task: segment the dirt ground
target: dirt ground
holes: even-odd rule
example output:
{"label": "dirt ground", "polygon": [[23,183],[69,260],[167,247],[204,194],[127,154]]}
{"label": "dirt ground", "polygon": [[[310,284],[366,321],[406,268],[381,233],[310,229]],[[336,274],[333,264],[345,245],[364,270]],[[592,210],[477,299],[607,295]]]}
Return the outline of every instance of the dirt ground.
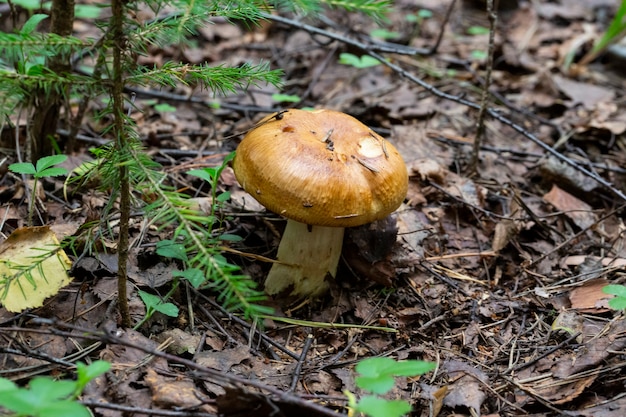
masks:
{"label": "dirt ground", "polygon": [[[73,283],[41,307],[18,315],[0,309],[0,376],[22,381],[35,375],[62,375],[74,361],[100,358],[112,362],[113,370],[90,384],[82,399],[100,416],[295,416],[347,414],[344,389],[356,393],[354,365],[361,359],[374,356],[435,361],[437,370],[419,378],[400,378],[388,397],[410,400],[414,416],[567,416],[622,417],[626,409],[626,323],[623,314],[609,309],[604,285],[625,283],[626,117],[624,98],[624,45],[618,45],[588,65],[576,65],[606,28],[618,5],[613,0],[503,1],[497,16],[493,69],[483,127],[479,125],[489,43],[488,20],[481,1],[457,1],[446,21],[449,1],[398,0],[384,28],[394,36],[384,40],[370,35],[377,26],[365,17],[333,10],[322,21],[278,16],[253,29],[220,21],[201,30],[194,48],[154,50],[138,59],[147,66],[168,61],[233,65],[264,60],[285,71],[283,90],[261,85],[238,95],[217,96],[197,88],[137,92],[135,118],[150,155],[165,167],[173,184],[188,184],[190,168],[219,165],[225,155],[236,148],[243,133],[265,115],[289,107],[329,108],[351,114],[388,139],[403,157],[411,175],[404,204],[385,222],[347,230],[338,276],[325,298],[295,305],[268,299],[280,319],[251,324],[221,308],[211,290],[181,289],[174,299],[181,311],[176,320],[158,314],[138,330],[119,329],[115,301],[117,267],[113,241],[102,241],[102,252],[75,259]],[[261,286],[270,266],[258,257],[274,257],[286,221],[255,203],[238,184],[230,167],[221,176],[220,191],[232,192],[224,208],[226,230],[241,237],[225,255]],[[138,215],[131,229],[131,310],[138,321],[145,312],[136,288],[166,293],[173,266],[154,255],[154,243],[167,237],[164,231],[150,230]],[[83,223],[98,218],[108,195],[91,189],[69,202],[62,199],[62,181],[51,180],[40,211],[59,236],[72,235]],[[27,204],[16,195],[16,181],[7,177],[1,185],[5,235],[24,223]],[[89,117],[80,131],[83,148],[69,159],[73,166],[88,158],[88,148],[100,140],[101,122]],[[367,54],[386,58],[385,64],[361,69],[339,63],[341,53]],[[477,129],[484,127],[475,173],[471,166]],[[94,29],[78,20],[76,34],[87,34]],[[277,93],[298,97],[297,103],[281,102]],[[176,111],[159,111],[156,103],[169,103]]]}

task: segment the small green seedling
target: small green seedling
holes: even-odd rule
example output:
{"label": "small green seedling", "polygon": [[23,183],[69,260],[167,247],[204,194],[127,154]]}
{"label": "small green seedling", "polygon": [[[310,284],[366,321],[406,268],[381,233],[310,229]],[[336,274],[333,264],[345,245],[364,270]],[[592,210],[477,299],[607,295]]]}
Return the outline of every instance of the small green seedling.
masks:
{"label": "small green seedling", "polygon": [[146,310],[147,309],[145,318],[135,327],[140,327],[140,325],[153,315],[155,312],[159,312],[167,316],[172,317],[177,317],[179,312],[178,307],[172,303],[167,302],[163,301],[160,297],[141,290],[139,290],[138,293],[140,297],[146,306]]}
{"label": "small green seedling", "polygon": [[29,203],[28,218],[28,224],[32,226],[32,219],[34,208],[34,203],[36,199],[34,195],[37,189],[37,185],[40,178],[67,175],[68,172],[65,168],[56,166],[66,161],[68,156],[64,155],[53,155],[39,159],[35,165],[29,162],[16,163],[9,165],[9,170],[17,174],[32,175],[34,179],[32,196]]}
{"label": "small green seedling", "polygon": [[408,22],[420,24],[426,19],[432,18],[433,14],[431,10],[425,9],[421,9],[416,13],[418,14],[412,14],[406,15],[405,20]]}
{"label": "small green seedling", "polygon": [[276,93],[271,95],[271,97],[274,102],[281,103],[297,103],[301,101],[301,98],[297,95],[292,95]]}
{"label": "small green seedling", "polygon": [[401,37],[401,34],[399,32],[391,31],[388,30],[383,28],[377,28],[379,29],[375,29],[370,32],[370,36],[373,38],[384,40],[396,39]]}
{"label": "small green seedling", "polygon": [[[160,256],[180,261],[184,268],[181,272],[177,270],[172,272],[173,282],[169,291],[162,297],[157,296],[143,291],[138,292],[146,307],[146,315],[133,327],[136,329],[142,326],[154,313],[159,312],[170,317],[177,317],[179,313],[178,307],[168,301],[179,285],[181,278],[186,280],[196,289],[201,287],[207,280],[205,273],[200,269],[193,266],[195,261],[188,251],[184,244],[177,240],[161,240],[156,245],[156,253]],[[221,204],[230,198],[230,192],[217,193],[219,178],[228,164],[235,157],[235,151],[226,156],[220,166],[188,171],[187,174],[200,178],[208,182],[211,187],[211,206],[209,214],[199,213],[193,208],[185,209],[185,219],[202,225],[203,230],[210,236],[215,223],[219,221],[217,214]],[[216,244],[220,241],[238,241],[242,237],[232,234],[222,233],[211,239]],[[215,255],[214,260],[218,262],[219,257]],[[187,233],[183,231],[181,234]]]}
{"label": "small green seedling", "polygon": [[103,361],[96,361],[89,365],[77,362],[77,380],[57,380],[47,377],[38,377],[31,379],[27,388],[21,388],[8,379],[0,378],[0,406],[13,413],[13,417],[23,417],[27,416],[38,417],[64,417],[68,416],[79,417],[91,417],[90,411],[76,400],[89,382],[108,371],[110,367],[110,363]]}
{"label": "small green seedling", "polygon": [[487,51],[477,50],[473,50],[471,53],[471,58],[478,61],[483,61],[487,59],[488,55]]}
{"label": "small green seedling", "polygon": [[626,310],[626,286],[622,285],[611,284],[603,287],[603,292],[605,293],[614,295],[615,297],[611,298],[608,303],[610,308],[617,310]]}
{"label": "small green seedling", "polygon": [[411,39],[415,38],[419,36],[421,31],[422,25],[426,19],[430,19],[433,15],[432,11],[425,9],[421,9],[415,14],[409,14],[405,16],[405,20],[410,23],[414,23],[412,32],[410,35]]}
{"label": "small green seedling", "polygon": [[[211,195],[213,203],[211,206],[210,218],[214,218],[220,204],[226,201],[230,198],[230,192],[225,192],[218,195],[217,193],[218,187],[218,182],[221,175],[224,170],[228,165],[229,162],[233,160],[235,156],[235,152],[233,151],[225,157],[221,165],[217,167],[208,167],[201,169],[197,169],[188,171],[187,174],[200,178],[206,181],[210,184],[212,193]],[[208,226],[211,228],[212,224]]]}
{"label": "small green seedling", "polygon": [[472,36],[485,35],[489,34],[489,30],[490,31],[488,27],[478,26],[472,26],[467,29],[467,33]]}
{"label": "small green seedling", "polygon": [[397,361],[386,357],[364,359],[356,365],[356,370],[361,376],[357,377],[355,381],[358,387],[378,395],[365,395],[357,402],[355,395],[346,390],[344,394],[348,397],[349,416],[353,416],[357,413],[362,413],[372,417],[401,417],[411,411],[411,405],[405,400],[389,400],[376,396],[385,394],[391,390],[395,383],[395,377],[411,377],[421,375],[435,369],[436,363],[416,360]]}
{"label": "small green seedling", "polygon": [[157,112],[162,113],[171,113],[176,112],[177,108],[167,103],[160,103],[155,105],[154,104],[154,108]]}
{"label": "small green seedling", "polygon": [[[586,64],[592,61],[610,46],[616,43],[626,35],[626,0],[622,0],[620,6],[606,31],[603,36],[596,40],[591,50],[580,60],[580,64]],[[571,55],[573,56],[576,51],[572,51]]]}
{"label": "small green seedling", "polygon": [[359,69],[362,69],[380,65],[380,61],[372,56],[366,55],[359,57],[350,53],[341,53],[339,62],[340,64],[352,66]]}

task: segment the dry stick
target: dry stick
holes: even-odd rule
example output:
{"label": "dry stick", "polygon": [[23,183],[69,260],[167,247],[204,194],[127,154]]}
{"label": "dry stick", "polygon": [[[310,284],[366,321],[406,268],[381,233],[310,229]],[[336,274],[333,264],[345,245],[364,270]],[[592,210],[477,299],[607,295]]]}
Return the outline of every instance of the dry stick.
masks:
{"label": "dry stick", "polygon": [[452,0],[447,10],[443,20],[441,23],[441,29],[435,42],[428,51],[428,55],[431,55],[437,52],[443,38],[443,34],[445,33],[445,28],[451,16],[453,10],[457,0]]}
{"label": "dry stick", "polygon": [[552,254],[558,251],[572,242],[599,224],[603,221],[614,215],[618,212],[626,208],[626,205],[621,205],[605,215],[592,224],[582,229],[578,232],[572,236],[565,240],[549,251],[544,253],[526,265],[524,265],[524,268],[527,269],[541,261]]}
{"label": "dry stick", "polygon": [[574,340],[582,333],[578,332],[572,335],[557,345],[547,350],[541,354],[537,357],[525,363],[520,364],[506,371],[507,374],[519,371],[537,363],[540,360],[544,358],[567,345]]}
{"label": "dry stick", "polygon": [[540,395],[533,390],[526,387],[516,381],[512,378],[506,377],[501,375],[501,378],[508,382],[510,384],[516,387],[520,390],[524,392],[529,396],[533,398],[540,403],[554,412],[559,416],[563,416],[576,417],[580,415],[578,412],[561,409],[551,404],[551,402]]}
{"label": "dry stick", "polygon": [[[442,91],[418,77],[408,72],[398,65],[386,60],[385,57],[376,51],[382,49],[372,44],[368,44],[321,29],[279,16],[274,16],[263,14],[264,18],[305,30],[309,32],[328,37],[358,48],[380,61],[384,65],[392,70],[401,77],[406,79],[418,85],[423,88],[428,92],[440,98],[458,103],[478,111],[481,107],[476,103],[458,96],[446,93]],[[498,110],[491,108],[487,108],[486,111],[489,116],[498,121],[510,127],[516,132],[530,140],[548,153],[580,172],[588,176],[611,192],[622,200],[626,201],[626,194],[615,188],[612,184],[601,177],[597,174],[586,169],[542,141],[537,137],[525,129],[508,118],[500,114]]]}
{"label": "dry stick", "polygon": [[313,334],[309,333],[306,340],[300,356],[295,367],[290,387],[288,392],[294,392],[297,386],[298,382],[300,378],[302,367],[313,341]]}
{"label": "dry stick", "polygon": [[[306,401],[299,397],[263,383],[203,366],[193,361],[160,351],[135,343],[130,342],[107,332],[101,332],[62,322],[56,319],[42,319],[33,319],[34,323],[46,324],[51,326],[50,332],[56,336],[80,338],[90,340],[98,340],[106,344],[115,344],[139,350],[149,355],[159,357],[173,363],[177,363],[185,366],[189,369],[225,384],[235,384],[252,387],[269,393],[284,403],[301,407],[304,414],[307,410],[316,412],[318,416],[337,417],[337,413],[334,411],[312,402]],[[62,328],[68,329],[75,332],[58,330]]]}
{"label": "dry stick", "polygon": [[217,415],[208,413],[189,410],[187,409],[178,411],[174,410],[160,410],[152,408],[144,408],[108,403],[104,403],[96,401],[80,401],[81,404],[87,407],[94,409],[99,408],[125,412],[129,415],[144,415],[170,417],[214,417]]}
{"label": "dry stick", "polygon": [[[252,331],[252,327],[251,324],[224,309],[221,305],[203,294],[196,290],[195,291],[196,295],[204,300],[210,304],[215,308],[220,311],[230,320],[244,327],[250,331]],[[297,360],[299,356],[284,346],[275,341],[264,333],[260,332],[257,328],[258,335],[259,333],[259,338],[278,349],[292,358]]]}
{"label": "dry stick", "polygon": [[473,149],[470,162],[468,168],[468,173],[474,175],[478,174],[478,166],[480,149],[485,133],[485,119],[487,107],[490,95],[489,90],[492,79],[493,61],[497,15],[493,8],[493,0],[487,0],[487,13],[490,24],[489,33],[488,54],[487,58],[485,79],[481,97],[480,109],[478,114],[476,126],[476,133],[473,145]]}

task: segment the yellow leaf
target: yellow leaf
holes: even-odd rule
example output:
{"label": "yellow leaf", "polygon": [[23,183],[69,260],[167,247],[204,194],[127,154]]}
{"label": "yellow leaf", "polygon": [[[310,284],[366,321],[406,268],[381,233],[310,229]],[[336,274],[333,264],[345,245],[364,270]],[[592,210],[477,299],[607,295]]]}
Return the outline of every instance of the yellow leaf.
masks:
{"label": "yellow leaf", "polygon": [[59,241],[47,225],[39,227],[26,227],[15,230],[5,241],[0,244],[0,301],[8,311],[17,312],[30,308],[42,306],[45,299],[58,293],[60,289],[71,281],[66,271],[71,267],[71,262],[60,246]]}

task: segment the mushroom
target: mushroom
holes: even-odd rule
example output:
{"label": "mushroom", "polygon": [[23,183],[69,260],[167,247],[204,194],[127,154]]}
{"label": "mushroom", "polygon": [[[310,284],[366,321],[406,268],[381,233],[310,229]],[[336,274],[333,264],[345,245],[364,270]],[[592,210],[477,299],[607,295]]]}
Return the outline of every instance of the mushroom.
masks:
{"label": "mushroom", "polygon": [[291,109],[265,117],[244,137],[237,150],[233,166],[236,177],[242,187],[266,208],[288,219],[285,231],[278,248],[277,261],[272,267],[265,282],[265,290],[270,295],[281,295],[298,298],[312,298],[322,295],[329,287],[328,279],[335,277],[343,243],[344,228],[358,226],[384,218],[397,209],[406,196],[408,181],[407,169],[399,153],[389,142],[353,117],[337,111],[325,110],[306,111]]}

